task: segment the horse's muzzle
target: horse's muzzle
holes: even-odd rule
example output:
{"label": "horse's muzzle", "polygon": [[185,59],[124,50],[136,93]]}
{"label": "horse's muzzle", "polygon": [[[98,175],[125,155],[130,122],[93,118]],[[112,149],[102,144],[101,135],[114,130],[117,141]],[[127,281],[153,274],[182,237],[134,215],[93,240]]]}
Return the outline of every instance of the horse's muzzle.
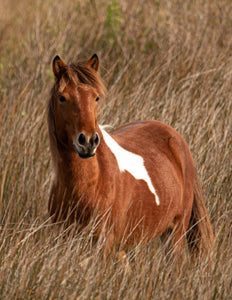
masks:
{"label": "horse's muzzle", "polygon": [[86,159],[91,157],[95,155],[97,148],[100,142],[100,138],[97,132],[94,133],[90,138],[82,132],[78,135],[78,136],[73,143],[73,145],[75,150],[78,154],[80,158]]}

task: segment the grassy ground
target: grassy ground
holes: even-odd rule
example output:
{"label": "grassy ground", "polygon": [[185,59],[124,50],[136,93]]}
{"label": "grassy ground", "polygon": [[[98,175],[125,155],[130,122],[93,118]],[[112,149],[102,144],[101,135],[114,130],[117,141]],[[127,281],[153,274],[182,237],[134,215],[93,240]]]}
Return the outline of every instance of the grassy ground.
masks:
{"label": "grassy ground", "polygon": [[[228,299],[232,297],[232,259],[231,255],[232,199],[232,2],[228,0],[216,1],[204,0],[170,1],[141,1],[136,0],[100,1],[91,0],[87,1],[7,1],[0,0],[0,185],[0,299]],[[89,58],[95,51],[101,59],[101,72],[109,91],[106,99],[102,100],[99,115],[99,122],[116,126],[132,120],[145,119],[157,119],[172,126],[183,135],[189,145],[202,180],[206,203],[216,236],[215,244],[207,258],[190,263],[187,254],[183,255],[178,272],[165,258],[161,246],[152,244],[137,247],[130,255],[130,270],[115,256],[106,263],[101,257],[101,247],[95,250],[92,246],[91,234],[87,231],[78,237],[64,239],[62,233],[54,229],[48,219],[47,204],[52,175],[52,169],[46,120],[46,107],[53,80],[50,61],[57,53],[67,61]]]}

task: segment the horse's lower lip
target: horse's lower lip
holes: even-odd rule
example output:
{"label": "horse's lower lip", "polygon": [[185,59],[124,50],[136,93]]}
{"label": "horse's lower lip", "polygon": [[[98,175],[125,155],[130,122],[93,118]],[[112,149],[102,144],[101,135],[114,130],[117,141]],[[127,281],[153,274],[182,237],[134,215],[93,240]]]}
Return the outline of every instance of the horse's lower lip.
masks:
{"label": "horse's lower lip", "polygon": [[88,154],[90,153],[84,154],[77,152],[80,158],[85,159],[87,159],[92,157],[96,154],[94,153]]}

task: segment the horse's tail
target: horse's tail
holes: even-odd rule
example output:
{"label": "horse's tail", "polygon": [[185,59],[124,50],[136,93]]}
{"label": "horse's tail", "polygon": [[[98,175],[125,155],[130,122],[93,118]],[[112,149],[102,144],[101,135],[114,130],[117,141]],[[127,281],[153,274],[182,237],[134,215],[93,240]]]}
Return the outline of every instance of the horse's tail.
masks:
{"label": "horse's tail", "polygon": [[187,233],[187,240],[189,249],[192,253],[196,253],[198,254],[202,252],[207,253],[209,250],[213,242],[214,236],[211,223],[208,214],[206,207],[204,203],[202,193],[201,184],[195,171],[194,186],[194,196],[191,216]]}

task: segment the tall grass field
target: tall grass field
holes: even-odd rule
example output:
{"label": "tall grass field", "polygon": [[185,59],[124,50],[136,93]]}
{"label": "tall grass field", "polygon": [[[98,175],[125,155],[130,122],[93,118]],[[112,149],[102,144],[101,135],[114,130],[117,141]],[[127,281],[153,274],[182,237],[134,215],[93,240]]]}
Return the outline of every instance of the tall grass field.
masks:
{"label": "tall grass field", "polygon": [[[0,0],[0,299],[169,299],[232,299],[232,0],[185,0],[156,1],[152,0],[100,0],[32,1]],[[215,241],[207,256],[191,260],[186,248],[177,269],[172,259],[168,259],[159,240],[143,245],[136,245],[122,260],[116,253],[107,260],[101,256],[103,244],[97,247],[92,244],[91,226],[79,235],[67,235],[50,222],[47,207],[53,174],[46,118],[48,100],[54,80],[51,65],[53,57],[58,54],[67,62],[86,60],[95,52],[99,55],[101,66],[101,75],[108,90],[108,95],[100,100],[98,116],[99,124],[108,124],[115,127],[130,121],[152,119],[161,121],[174,127],[186,140],[192,153],[197,171],[202,182],[204,197],[215,235]]]}

